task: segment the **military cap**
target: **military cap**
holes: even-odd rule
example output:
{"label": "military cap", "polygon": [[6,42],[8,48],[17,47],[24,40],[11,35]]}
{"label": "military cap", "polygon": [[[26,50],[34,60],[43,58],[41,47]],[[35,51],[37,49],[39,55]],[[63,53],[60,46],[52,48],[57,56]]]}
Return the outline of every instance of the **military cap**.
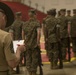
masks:
{"label": "military cap", "polygon": [[52,8],[54,9],[50,9],[48,12],[47,10],[47,14],[51,15],[56,14],[56,9]]}
{"label": "military cap", "polygon": [[50,10],[49,11],[48,9],[47,14],[50,15]]}
{"label": "military cap", "polygon": [[50,14],[50,11],[48,9],[47,14]]}
{"label": "military cap", "polygon": [[71,10],[67,10],[67,12],[71,12]]}
{"label": "military cap", "polygon": [[23,14],[21,12],[17,12],[15,13],[17,16],[21,16]]}
{"label": "military cap", "polygon": [[60,9],[60,11],[65,12],[66,12],[66,9]]}
{"label": "military cap", "polygon": [[0,2],[0,12],[4,13],[6,16],[7,20],[6,27],[8,27],[12,24],[14,20],[14,16],[13,12],[9,6],[2,2]]}
{"label": "military cap", "polygon": [[29,13],[35,15],[36,15],[36,10],[35,9],[31,9],[30,11],[29,9]]}
{"label": "military cap", "polygon": [[76,9],[73,9],[73,12],[76,13]]}

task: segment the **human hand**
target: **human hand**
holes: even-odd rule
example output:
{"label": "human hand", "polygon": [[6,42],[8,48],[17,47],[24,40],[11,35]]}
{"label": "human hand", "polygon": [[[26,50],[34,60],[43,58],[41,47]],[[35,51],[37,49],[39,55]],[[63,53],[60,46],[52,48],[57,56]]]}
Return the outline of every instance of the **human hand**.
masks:
{"label": "human hand", "polygon": [[21,53],[25,51],[25,46],[23,45],[18,45],[17,50],[18,51]]}

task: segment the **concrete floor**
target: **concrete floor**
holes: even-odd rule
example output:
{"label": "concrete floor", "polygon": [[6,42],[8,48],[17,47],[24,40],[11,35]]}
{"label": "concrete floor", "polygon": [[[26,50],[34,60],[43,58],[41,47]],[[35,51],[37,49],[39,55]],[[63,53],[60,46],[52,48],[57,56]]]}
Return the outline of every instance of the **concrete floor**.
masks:
{"label": "concrete floor", "polygon": [[[76,59],[75,61],[67,62],[69,63],[64,63],[64,68],[63,69],[51,70],[50,68],[50,64],[44,64],[43,69],[43,75],[76,75]],[[21,67],[22,74],[13,74],[16,75],[28,75],[28,73],[25,67]],[[37,73],[39,74],[39,69]]]}

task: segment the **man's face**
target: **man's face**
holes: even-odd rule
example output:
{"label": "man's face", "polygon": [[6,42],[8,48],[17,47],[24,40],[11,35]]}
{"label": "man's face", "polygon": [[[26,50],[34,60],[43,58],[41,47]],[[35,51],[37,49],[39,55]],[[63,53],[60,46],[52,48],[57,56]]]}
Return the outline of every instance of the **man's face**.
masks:
{"label": "man's face", "polygon": [[66,12],[61,11],[60,14],[65,16]]}
{"label": "man's face", "polygon": [[5,13],[4,15],[1,11],[0,13],[0,29],[4,29],[6,25],[6,18]]}

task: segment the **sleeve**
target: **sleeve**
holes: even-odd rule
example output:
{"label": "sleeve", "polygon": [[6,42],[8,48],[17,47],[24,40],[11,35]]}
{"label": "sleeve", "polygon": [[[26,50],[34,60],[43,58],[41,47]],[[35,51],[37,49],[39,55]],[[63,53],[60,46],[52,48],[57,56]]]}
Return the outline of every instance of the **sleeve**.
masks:
{"label": "sleeve", "polygon": [[15,23],[14,21],[9,30],[9,32],[15,33],[14,32],[14,27]]}
{"label": "sleeve", "polygon": [[22,26],[22,30],[25,31],[25,27],[28,23],[29,22],[24,22]]}
{"label": "sleeve", "polygon": [[14,32],[14,21],[9,30],[10,33],[12,33]]}
{"label": "sleeve", "polygon": [[40,22],[37,22],[37,29],[40,28],[41,28],[41,26]]}
{"label": "sleeve", "polygon": [[59,28],[60,28],[60,22],[57,22],[57,23],[56,27]]}
{"label": "sleeve", "polygon": [[56,27],[59,28],[60,28],[60,22],[61,22],[59,18],[56,19],[57,24]]}
{"label": "sleeve", "polygon": [[11,51],[15,51],[13,49],[13,45],[11,35],[9,34],[5,37],[4,44],[4,51],[6,58],[7,62],[8,61],[15,59],[16,59],[16,57],[14,53]]}
{"label": "sleeve", "polygon": [[9,29],[9,33],[12,33],[15,32],[11,29]]}

